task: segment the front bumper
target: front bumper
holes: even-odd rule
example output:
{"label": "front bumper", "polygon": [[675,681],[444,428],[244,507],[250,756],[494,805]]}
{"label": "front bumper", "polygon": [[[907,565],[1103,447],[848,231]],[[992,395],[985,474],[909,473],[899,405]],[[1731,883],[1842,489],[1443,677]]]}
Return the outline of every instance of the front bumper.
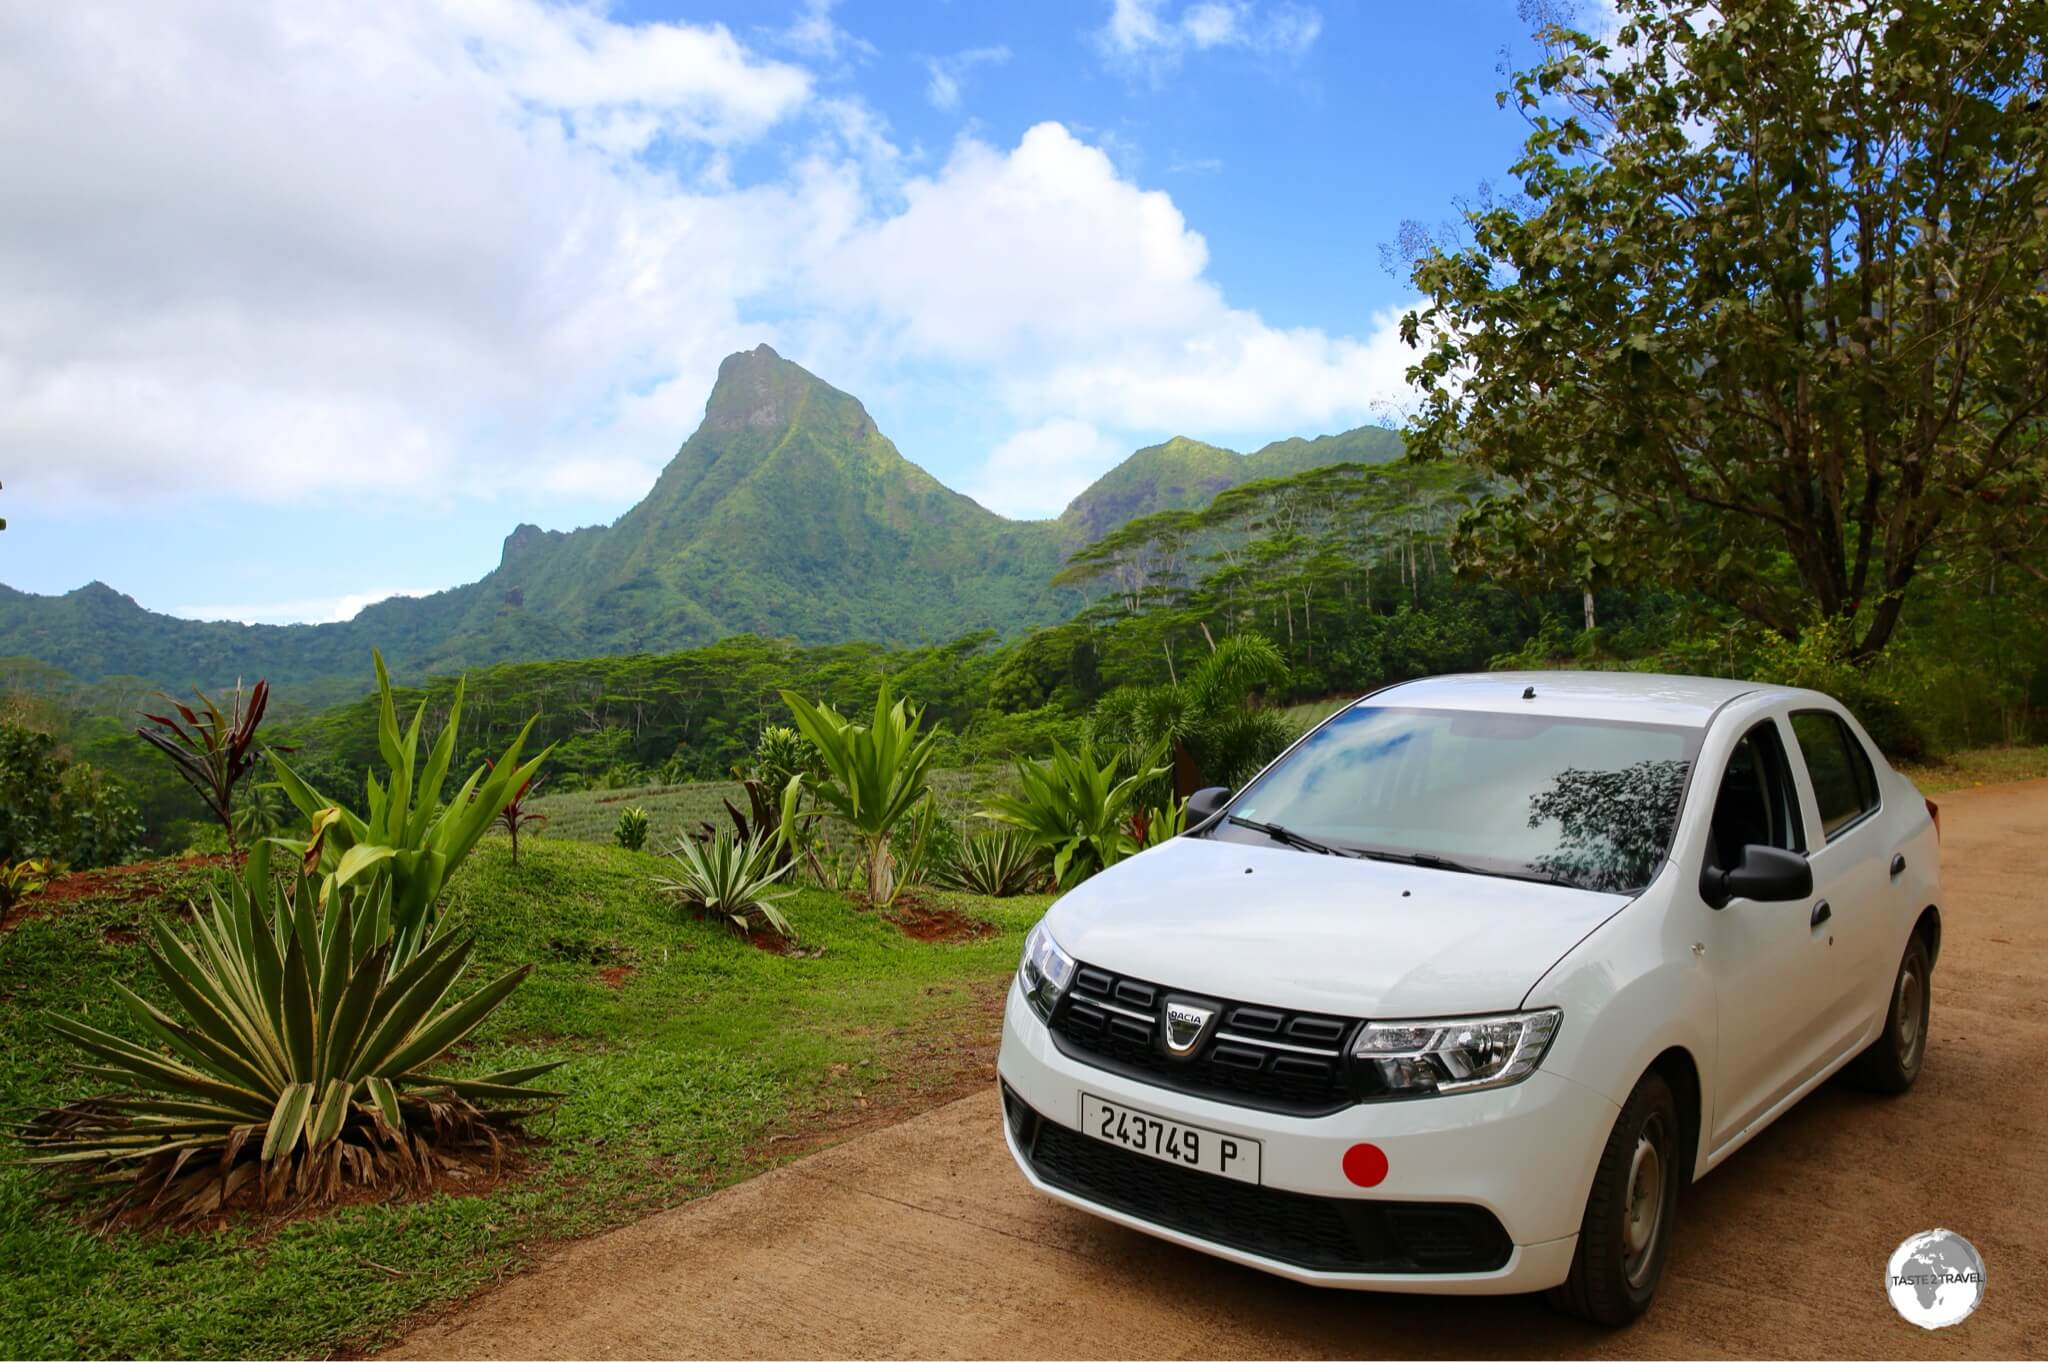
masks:
{"label": "front bumper", "polygon": [[[1358,1105],[1326,1116],[1304,1117],[1266,1112],[1154,1086],[1084,1063],[1061,1052],[1013,982],[1006,1009],[999,1072],[1009,1106],[1020,1104],[1039,1119],[1078,1132],[1082,1093],[1262,1144],[1262,1185],[1295,1207],[1303,1197],[1371,1203],[1376,1211],[1391,1203],[1480,1207],[1498,1221],[1510,1244],[1504,1263],[1485,1271],[1330,1271],[1171,1226],[1055,1184],[1040,1172],[1010,1119],[1005,1121],[1005,1140],[1029,1182],[1051,1197],[1128,1227],[1223,1258],[1310,1284],[1385,1291],[1496,1294],[1541,1290],[1566,1278],[1596,1164],[1619,1110],[1603,1096],[1544,1070],[1509,1088],[1450,1096]],[[1370,1191],[1351,1184],[1342,1171],[1342,1154],[1360,1140],[1374,1142],[1388,1157],[1388,1176]],[[1187,1194],[1200,1196],[1209,1179],[1188,1173]]]}

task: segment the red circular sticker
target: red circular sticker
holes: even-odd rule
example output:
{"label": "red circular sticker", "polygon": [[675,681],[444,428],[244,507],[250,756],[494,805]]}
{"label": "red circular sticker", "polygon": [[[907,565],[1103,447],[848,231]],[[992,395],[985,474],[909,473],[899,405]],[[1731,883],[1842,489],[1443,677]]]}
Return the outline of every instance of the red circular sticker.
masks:
{"label": "red circular sticker", "polygon": [[1381,1148],[1369,1143],[1360,1143],[1348,1148],[1343,1157],[1342,1166],[1347,1179],[1361,1187],[1376,1187],[1386,1178],[1389,1168],[1388,1160]]}

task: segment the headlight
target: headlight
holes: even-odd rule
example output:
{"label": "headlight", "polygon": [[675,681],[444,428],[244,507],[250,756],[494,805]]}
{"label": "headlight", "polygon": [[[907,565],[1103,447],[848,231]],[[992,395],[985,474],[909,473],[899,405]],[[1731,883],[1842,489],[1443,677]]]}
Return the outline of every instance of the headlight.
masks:
{"label": "headlight", "polygon": [[1366,1023],[1353,1042],[1352,1055],[1367,1082],[1369,1096],[1398,1097],[1446,1094],[1510,1085],[1527,1077],[1538,1066],[1561,1023],[1561,1010],[1554,1008],[1528,1012],[1456,1019]]}
{"label": "headlight", "polygon": [[1075,961],[1058,946],[1042,923],[1033,927],[1027,937],[1020,969],[1020,981],[1024,994],[1041,1019],[1048,1019],[1059,997],[1071,981],[1076,968]]}

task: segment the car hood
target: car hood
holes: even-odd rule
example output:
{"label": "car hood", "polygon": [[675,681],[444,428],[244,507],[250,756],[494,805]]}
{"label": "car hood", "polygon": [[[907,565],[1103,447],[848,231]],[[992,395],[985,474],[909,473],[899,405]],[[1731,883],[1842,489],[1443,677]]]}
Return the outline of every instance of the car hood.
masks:
{"label": "car hood", "polygon": [[1513,1010],[1542,975],[1589,932],[1631,900],[1627,895],[1184,836],[1125,861],[1071,891],[1048,911],[1045,923],[1059,945],[1081,962],[1173,989],[1290,1009],[1381,1019]]}

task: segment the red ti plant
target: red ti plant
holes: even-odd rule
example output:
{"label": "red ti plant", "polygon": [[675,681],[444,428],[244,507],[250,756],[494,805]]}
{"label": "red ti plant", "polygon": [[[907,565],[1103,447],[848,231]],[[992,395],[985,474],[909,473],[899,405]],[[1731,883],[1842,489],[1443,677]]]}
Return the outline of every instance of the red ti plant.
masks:
{"label": "red ti plant", "polygon": [[180,776],[195,790],[226,831],[231,850],[237,849],[233,820],[234,787],[257,762],[256,734],[266,710],[269,693],[267,681],[259,679],[246,697],[238,680],[227,714],[202,690],[195,688],[197,710],[164,695],[176,712],[176,717],[146,713],[142,716],[156,727],[137,727],[136,734],[169,756]]}
{"label": "red ti plant", "polygon": [[[510,837],[513,864],[517,865],[519,836],[523,827],[548,822],[547,815],[525,809],[525,803],[545,780],[545,775],[537,774],[528,778],[510,798],[498,815],[498,820]],[[495,764],[487,756],[485,764],[495,770]]]}

